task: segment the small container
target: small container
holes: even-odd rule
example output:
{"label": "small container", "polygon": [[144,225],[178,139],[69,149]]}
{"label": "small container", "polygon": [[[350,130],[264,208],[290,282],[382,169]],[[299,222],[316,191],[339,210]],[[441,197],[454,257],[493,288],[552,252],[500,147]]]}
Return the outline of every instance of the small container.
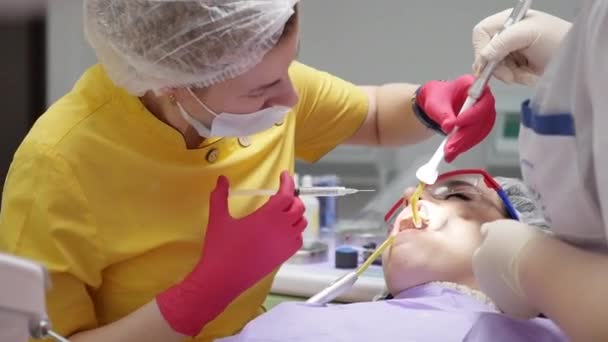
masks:
{"label": "small container", "polygon": [[357,267],[358,263],[358,254],[357,250],[351,247],[347,246],[342,246],[335,249],[335,267],[339,269],[353,269]]}

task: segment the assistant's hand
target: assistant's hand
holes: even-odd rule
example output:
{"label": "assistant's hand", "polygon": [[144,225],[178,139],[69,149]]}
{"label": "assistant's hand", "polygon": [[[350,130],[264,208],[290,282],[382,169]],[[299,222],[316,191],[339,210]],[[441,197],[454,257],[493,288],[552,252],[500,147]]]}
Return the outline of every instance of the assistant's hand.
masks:
{"label": "assistant's hand", "polygon": [[209,216],[204,245],[200,260],[193,270],[184,280],[157,296],[157,303],[163,316],[175,331],[188,336],[196,336],[204,325],[219,315],[232,300],[266,276],[288,259],[302,246],[302,233],[307,223],[304,217],[304,205],[295,194],[295,186],[292,178],[288,172],[282,172],[280,189],[260,208],[248,216],[238,219],[232,217],[229,212],[228,203],[229,185],[226,177],[220,177],[211,196]]}
{"label": "assistant's hand", "polygon": [[449,139],[444,149],[446,162],[452,162],[457,156],[478,144],[490,133],[496,119],[495,98],[487,86],[475,105],[462,113],[458,114],[468,95],[468,90],[475,80],[474,75],[464,75],[450,81],[430,81],[421,86],[417,93],[414,107],[414,111],[425,125],[435,129],[439,129],[444,133],[449,135],[455,127],[459,128]]}
{"label": "assistant's hand", "polygon": [[547,238],[544,233],[535,228],[514,220],[503,219],[484,224],[481,229],[485,239],[473,256],[473,270],[481,290],[490,297],[501,310],[507,314],[520,318],[530,318],[538,315],[539,311],[531,306],[522,289],[520,283],[521,270],[520,269],[521,261],[526,258],[526,249],[533,243]]}

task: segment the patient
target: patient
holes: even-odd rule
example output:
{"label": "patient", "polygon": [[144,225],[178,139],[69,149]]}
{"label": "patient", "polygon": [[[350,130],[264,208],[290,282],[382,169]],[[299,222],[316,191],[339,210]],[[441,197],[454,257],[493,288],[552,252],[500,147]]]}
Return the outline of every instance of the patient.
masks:
{"label": "patient", "polygon": [[[483,223],[504,218],[513,218],[545,229],[546,225],[531,192],[518,180],[502,178],[493,179],[482,170],[461,170],[442,175],[434,185],[427,188],[417,203],[423,220],[422,230],[414,227],[411,210],[407,200],[392,224],[391,234],[397,235],[393,247],[382,256],[386,283],[391,299],[360,303],[323,306],[294,302],[281,304],[248,324],[240,334],[221,341],[567,341],[562,332],[549,319],[517,320],[500,313],[488,297],[479,291],[472,269],[472,256],[481,241],[480,227]],[[414,189],[407,189],[406,198],[410,196]]]}

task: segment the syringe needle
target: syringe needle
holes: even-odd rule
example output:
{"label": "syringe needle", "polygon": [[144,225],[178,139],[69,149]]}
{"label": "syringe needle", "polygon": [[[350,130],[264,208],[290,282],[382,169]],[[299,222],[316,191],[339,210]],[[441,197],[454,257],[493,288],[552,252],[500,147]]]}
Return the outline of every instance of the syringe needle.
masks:
{"label": "syringe needle", "polygon": [[[344,196],[361,192],[372,192],[376,190],[366,189],[362,190],[342,187],[302,187],[295,190],[295,195],[298,196],[303,195],[321,197],[333,197]],[[272,196],[279,190],[263,189],[236,189],[230,190],[230,194],[236,196]]]}

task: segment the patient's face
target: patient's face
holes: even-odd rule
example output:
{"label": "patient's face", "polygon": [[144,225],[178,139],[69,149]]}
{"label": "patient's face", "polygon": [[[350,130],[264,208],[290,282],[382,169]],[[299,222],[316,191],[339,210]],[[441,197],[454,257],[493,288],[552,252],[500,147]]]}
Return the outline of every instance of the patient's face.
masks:
{"label": "patient's face", "polygon": [[[506,217],[501,201],[495,191],[486,187],[482,180],[474,186],[458,180],[448,181],[443,185],[452,191],[435,191],[436,187],[424,191],[418,203],[423,223],[422,229],[415,228],[412,220],[411,207],[408,202],[396,220],[391,233],[396,235],[392,248],[383,254],[383,261],[386,284],[393,295],[411,287],[432,281],[450,281],[477,288],[472,269],[472,255],[481,242],[480,226],[484,223]],[[411,198],[414,188],[406,190],[406,199]]]}

